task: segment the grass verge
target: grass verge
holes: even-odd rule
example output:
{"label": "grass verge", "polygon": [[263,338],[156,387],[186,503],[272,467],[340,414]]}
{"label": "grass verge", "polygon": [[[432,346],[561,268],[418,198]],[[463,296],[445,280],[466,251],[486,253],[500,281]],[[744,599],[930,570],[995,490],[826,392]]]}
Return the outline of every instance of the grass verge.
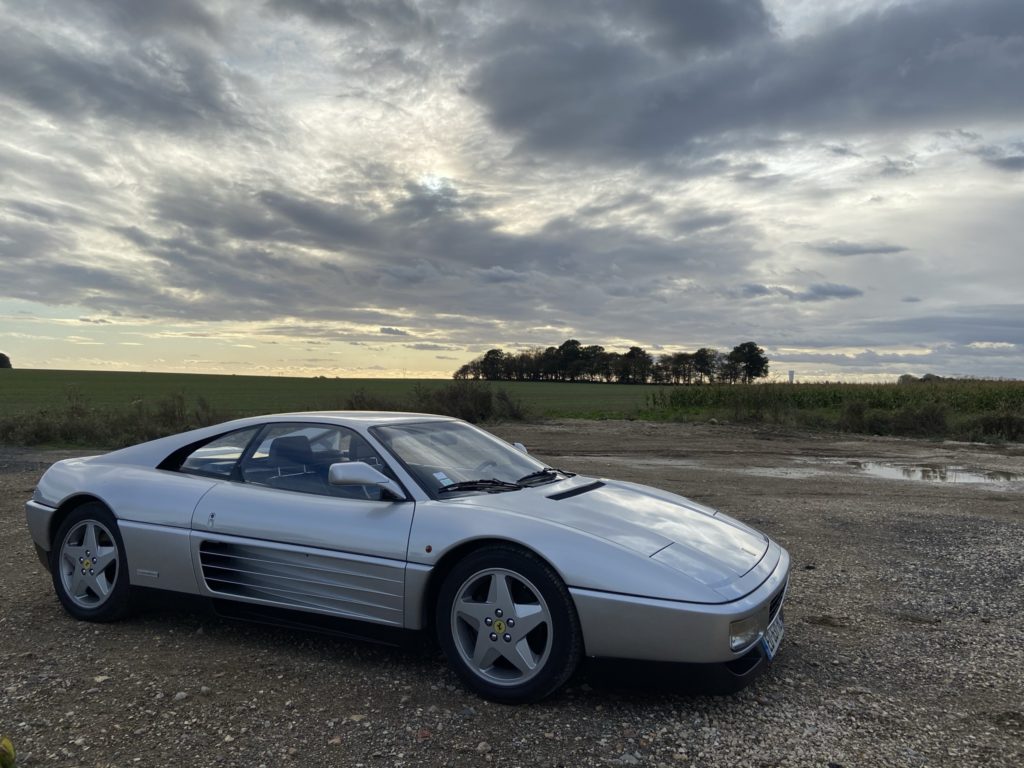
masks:
{"label": "grass verge", "polygon": [[[125,407],[93,404],[79,389],[72,387],[65,391],[63,401],[52,407],[0,414],[0,444],[27,446],[79,446],[117,448],[245,416],[266,413],[266,408],[237,409],[230,411],[213,407],[203,396],[191,396],[178,392],[154,399],[137,399]],[[457,381],[437,386],[417,386],[399,396],[386,397],[363,389],[357,390],[332,407],[341,410],[395,410],[451,415],[474,423],[521,420],[529,413],[523,403],[503,389],[472,381]],[[312,404],[306,408],[299,406],[289,410],[323,410],[322,404]]]}
{"label": "grass verge", "polygon": [[715,418],[750,423],[760,423],[881,435],[955,439],[970,441],[1018,441],[1024,439],[1024,382],[942,380],[904,384],[769,384],[747,386],[716,385],[667,389],[649,395],[640,416],[652,419],[685,420]]}

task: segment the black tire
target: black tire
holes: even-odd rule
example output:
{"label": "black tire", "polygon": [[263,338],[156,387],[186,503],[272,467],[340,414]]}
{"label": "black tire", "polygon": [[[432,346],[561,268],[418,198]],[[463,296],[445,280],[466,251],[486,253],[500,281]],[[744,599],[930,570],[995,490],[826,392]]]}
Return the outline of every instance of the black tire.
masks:
{"label": "black tire", "polygon": [[[537,701],[557,690],[573,675],[583,653],[582,633],[574,604],[568,590],[557,573],[535,554],[512,545],[491,545],[474,551],[458,562],[445,579],[438,594],[435,618],[438,641],[450,665],[468,688],[484,698],[510,704]],[[500,579],[513,596],[511,604],[466,599],[476,588],[478,596],[491,583],[490,579]],[[515,617],[521,609],[533,611],[545,620],[521,635],[516,635]],[[491,622],[486,628],[456,614],[456,601],[461,599],[460,606],[468,607]],[[502,654],[492,661],[474,665],[470,647],[486,646],[488,641],[493,642],[492,650],[484,648],[486,654]],[[519,653],[527,653],[535,664],[528,672],[517,668],[506,658]],[[528,628],[531,618],[520,618],[520,626]]]}
{"label": "black tire", "polygon": [[[115,518],[106,506],[98,502],[89,502],[78,507],[64,520],[54,537],[50,555],[50,570],[55,592],[66,611],[79,621],[110,622],[123,618],[130,610],[130,591],[129,574],[123,541]],[[77,558],[70,558],[63,555],[66,546],[82,550]],[[79,569],[85,586],[80,590],[72,590]],[[88,535],[90,529],[98,546],[95,553],[84,537]],[[99,563],[95,558],[106,559],[112,550],[114,557],[110,562]],[[74,568],[69,564],[72,559],[79,559]],[[103,566],[89,570],[89,566]]]}

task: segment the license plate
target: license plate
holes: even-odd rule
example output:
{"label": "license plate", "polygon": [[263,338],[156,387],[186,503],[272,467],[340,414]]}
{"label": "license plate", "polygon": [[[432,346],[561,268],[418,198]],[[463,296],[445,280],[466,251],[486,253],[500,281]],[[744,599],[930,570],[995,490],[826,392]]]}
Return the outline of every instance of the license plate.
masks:
{"label": "license plate", "polygon": [[778,649],[784,634],[784,625],[782,611],[780,610],[776,617],[767,628],[762,639],[762,647],[769,661],[773,659]]}

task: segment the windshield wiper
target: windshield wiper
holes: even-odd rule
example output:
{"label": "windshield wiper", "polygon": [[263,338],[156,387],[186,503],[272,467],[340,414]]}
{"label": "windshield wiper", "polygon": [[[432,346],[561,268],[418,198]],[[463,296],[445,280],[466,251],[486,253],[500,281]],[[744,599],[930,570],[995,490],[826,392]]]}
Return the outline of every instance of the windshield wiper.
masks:
{"label": "windshield wiper", "polygon": [[461,491],[472,491],[477,490],[492,493],[517,490],[521,490],[523,486],[517,483],[504,481],[494,478],[490,479],[480,479],[457,482],[444,486],[437,491],[438,494]]}
{"label": "windshield wiper", "polygon": [[519,484],[531,484],[530,481],[537,480],[541,480],[554,479],[559,473],[567,477],[571,477],[576,474],[551,467],[546,467],[542,469],[528,474],[515,481]]}

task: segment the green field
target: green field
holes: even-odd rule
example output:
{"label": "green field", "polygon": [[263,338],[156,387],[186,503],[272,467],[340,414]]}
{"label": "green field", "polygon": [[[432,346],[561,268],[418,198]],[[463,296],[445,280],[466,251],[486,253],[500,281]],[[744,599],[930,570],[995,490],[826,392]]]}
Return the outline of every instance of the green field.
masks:
{"label": "green field", "polygon": [[504,382],[493,384],[440,380],[299,378],[189,374],[27,370],[0,370],[0,443],[19,445],[87,445],[100,447],[124,445],[241,416],[290,411],[361,409],[421,411],[454,415],[474,422],[526,418],[637,418],[684,421],[709,419],[872,434],[988,441],[1024,441],[1024,382],[935,380],[901,384],[783,384],[666,386],[541,382]]}
{"label": "green field", "polygon": [[[159,373],[12,369],[0,371],[0,418],[16,414],[63,408],[70,396],[81,398],[88,407],[123,409],[140,402],[152,404],[176,394],[182,394],[189,400],[202,396],[214,411],[230,416],[309,410],[345,409],[352,395],[360,391],[382,400],[403,403],[417,386],[434,388],[449,384],[449,380],[425,379],[349,379]],[[629,386],[608,384],[540,382],[503,382],[495,385],[521,400],[531,415],[539,417],[612,417],[633,414],[645,405],[648,395],[665,387],[650,385]]]}

